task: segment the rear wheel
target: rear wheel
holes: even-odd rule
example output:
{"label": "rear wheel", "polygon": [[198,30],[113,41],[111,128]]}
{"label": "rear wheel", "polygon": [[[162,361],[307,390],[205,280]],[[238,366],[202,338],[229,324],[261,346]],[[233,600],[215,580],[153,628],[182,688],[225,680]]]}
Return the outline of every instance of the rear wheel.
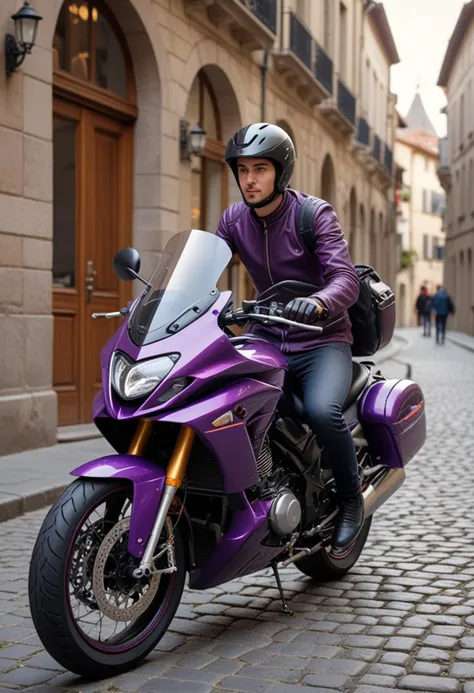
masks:
{"label": "rear wheel", "polygon": [[359,558],[362,552],[369,534],[372,517],[368,517],[365,521],[351,551],[342,559],[334,559],[329,553],[330,547],[324,548],[313,555],[295,562],[295,566],[304,574],[321,582],[335,581],[343,577],[355,564]]}
{"label": "rear wheel", "polygon": [[32,617],[39,636],[50,655],[70,671],[89,678],[113,676],[135,667],[163,637],[179,605],[184,585],[186,570],[184,544],[180,531],[174,531],[171,517],[167,519],[157,547],[167,547],[154,565],[159,571],[175,563],[176,571],[167,573],[155,573],[143,579],[133,578],[133,572],[140,562],[128,552],[128,538],[133,497],[131,486],[122,481],[109,482],[80,479],[66,489],[45,518],[34,548],[29,575],[29,594]]}

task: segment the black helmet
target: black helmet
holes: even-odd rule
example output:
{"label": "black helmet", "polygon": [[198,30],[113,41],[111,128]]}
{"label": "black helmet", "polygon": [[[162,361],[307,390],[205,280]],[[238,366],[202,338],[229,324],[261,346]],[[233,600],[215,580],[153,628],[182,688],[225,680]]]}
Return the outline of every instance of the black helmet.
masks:
{"label": "black helmet", "polygon": [[283,193],[289,182],[293,173],[296,156],[294,144],[288,134],[279,126],[267,123],[255,123],[241,129],[234,134],[228,143],[224,158],[229,165],[239,186],[237,163],[238,158],[262,158],[270,160],[274,164],[276,172],[274,192],[268,197],[259,203],[251,204],[244,200],[249,207],[260,208],[272,202],[279,194]]}

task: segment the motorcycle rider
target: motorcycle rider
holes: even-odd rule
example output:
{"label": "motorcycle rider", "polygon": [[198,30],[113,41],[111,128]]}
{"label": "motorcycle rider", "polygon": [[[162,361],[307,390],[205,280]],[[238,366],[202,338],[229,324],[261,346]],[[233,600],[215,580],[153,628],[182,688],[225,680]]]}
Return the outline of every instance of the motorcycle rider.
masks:
{"label": "motorcycle rider", "polygon": [[351,326],[347,310],[358,298],[359,284],[336,213],[329,203],[322,205],[316,213],[313,229],[315,242],[314,255],[302,246],[296,225],[297,210],[305,198],[303,194],[287,187],[293,172],[296,157],[294,144],[286,132],[275,124],[255,123],[236,132],[228,143],[224,159],[232,170],[244,201],[229,207],[221,217],[217,232],[239,256],[250,275],[259,293],[280,281],[292,279],[306,282],[319,287],[311,297],[292,298],[285,306],[284,317],[307,325],[319,321],[324,330],[320,336],[303,328],[258,327],[256,331],[277,344],[288,358],[290,377],[295,378],[302,390],[306,420],[331,459],[340,511],[337,518],[332,538],[331,557],[341,560],[349,553],[363,525],[364,511],[355,446],[342,414],[342,407],[350,388],[352,379]]}

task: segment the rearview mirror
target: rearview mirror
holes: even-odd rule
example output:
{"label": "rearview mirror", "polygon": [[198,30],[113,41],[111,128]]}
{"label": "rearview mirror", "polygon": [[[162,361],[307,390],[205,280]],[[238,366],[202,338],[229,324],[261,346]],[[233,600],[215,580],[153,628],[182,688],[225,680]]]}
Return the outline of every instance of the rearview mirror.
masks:
{"label": "rearview mirror", "polygon": [[113,268],[119,279],[126,281],[132,281],[137,278],[139,278],[138,274],[141,266],[141,260],[139,252],[133,248],[123,248],[115,256],[113,262]]}

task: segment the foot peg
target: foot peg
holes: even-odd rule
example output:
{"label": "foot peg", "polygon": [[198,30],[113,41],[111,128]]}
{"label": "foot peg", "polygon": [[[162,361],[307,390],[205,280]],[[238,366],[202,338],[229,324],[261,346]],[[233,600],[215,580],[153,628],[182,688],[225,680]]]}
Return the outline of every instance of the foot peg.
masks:
{"label": "foot peg", "polygon": [[279,573],[277,564],[276,560],[272,560],[271,564],[277,584],[282,604],[282,613],[290,616],[294,616],[294,612],[288,607],[284,594]]}

